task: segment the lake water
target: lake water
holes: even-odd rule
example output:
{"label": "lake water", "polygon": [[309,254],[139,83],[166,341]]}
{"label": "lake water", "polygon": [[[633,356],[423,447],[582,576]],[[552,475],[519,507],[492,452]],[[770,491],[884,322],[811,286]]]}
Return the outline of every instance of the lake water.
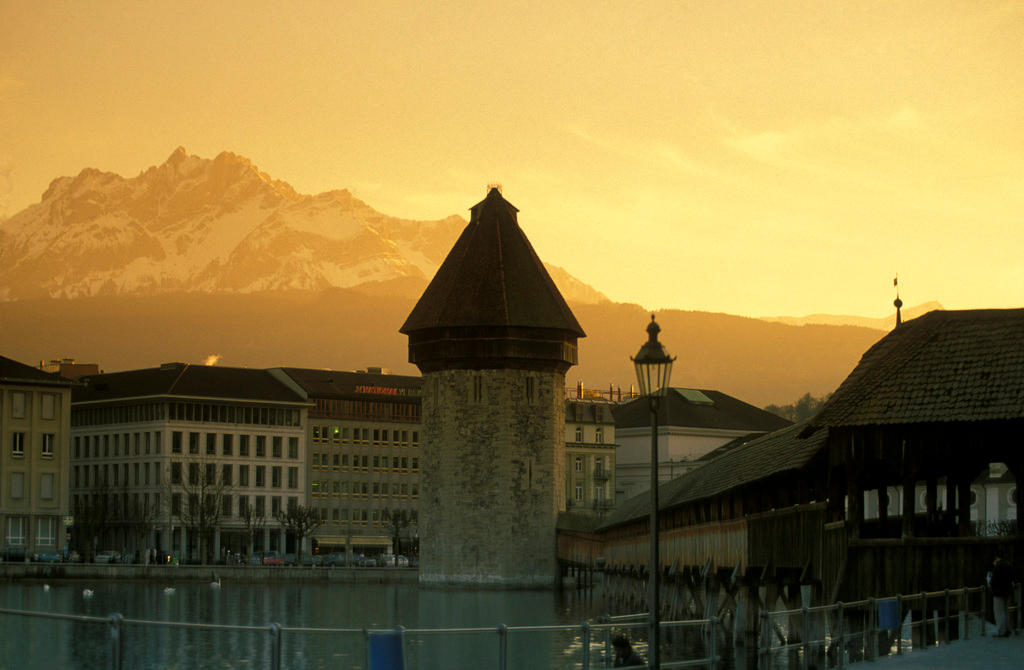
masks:
{"label": "lake water", "polygon": [[[594,592],[510,591],[419,587],[414,584],[369,584],[223,583],[220,589],[203,583],[174,583],[172,592],[164,591],[168,584],[152,582],[53,580],[48,589],[39,581],[0,582],[0,607],[25,610],[105,617],[115,611],[128,619],[266,627],[272,621],[289,628],[442,628],[511,625],[576,624],[606,613],[598,588]],[[269,668],[271,635],[263,631],[201,629],[128,623],[123,628],[123,668],[144,670],[185,669]],[[0,670],[98,669],[107,667],[110,649],[106,624],[0,614]],[[405,648],[408,669],[497,668],[499,635],[495,632],[409,635]],[[282,636],[282,667],[288,670],[366,668],[363,631],[325,633],[286,630]],[[514,632],[509,638],[508,668],[580,668],[581,650],[578,636],[567,632]],[[85,587],[94,590],[94,597],[82,597]],[[601,667],[594,657],[591,667]]]}

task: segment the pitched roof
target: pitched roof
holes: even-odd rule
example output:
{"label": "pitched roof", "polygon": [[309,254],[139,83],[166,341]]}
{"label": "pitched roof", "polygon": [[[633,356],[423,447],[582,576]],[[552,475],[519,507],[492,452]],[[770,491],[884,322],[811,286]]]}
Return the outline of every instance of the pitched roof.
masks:
{"label": "pitched roof", "polygon": [[[803,435],[808,426],[804,421],[753,439],[664,484],[659,486],[659,509],[666,509],[719,495],[735,488],[786,472],[801,469],[825,446],[828,431],[819,429]],[[603,527],[609,527],[629,522],[649,514],[650,506],[650,490],[625,501],[604,520]]]}
{"label": "pitched roof", "polygon": [[841,426],[996,420],[1024,418],[1024,309],[934,311],[904,323],[885,336],[865,353],[856,367],[811,422],[817,426]]}
{"label": "pitched roof", "polygon": [[392,396],[396,399],[412,397],[419,398],[422,386],[422,378],[417,376],[394,375],[390,374],[285,367],[281,369],[305,390],[312,398],[357,398],[372,395],[375,400],[388,401]]}
{"label": "pitched roof", "polygon": [[582,338],[585,334],[552,280],[517,222],[517,209],[503,198],[495,187],[485,198],[471,209],[471,219],[400,330],[404,334],[433,328],[491,326],[541,328],[569,331]]}
{"label": "pitched roof", "polygon": [[54,374],[45,372],[36,368],[5,357],[0,356],[0,382],[15,384],[71,385],[71,381]]}
{"label": "pitched roof", "polygon": [[81,379],[85,386],[73,390],[72,402],[87,402],[149,396],[188,396],[200,398],[227,398],[241,400],[293,403],[305,403],[306,399],[265,370],[258,369],[195,365],[176,363],[153,368],[86,376]]}
{"label": "pitched roof", "polygon": [[[660,425],[729,430],[741,430],[751,432],[766,432],[790,425],[789,421],[719,391],[703,389],[670,388],[661,404],[658,419]],[[639,398],[627,403],[616,406],[613,410],[617,430],[636,427],[646,427],[650,425],[650,413],[647,398]]]}

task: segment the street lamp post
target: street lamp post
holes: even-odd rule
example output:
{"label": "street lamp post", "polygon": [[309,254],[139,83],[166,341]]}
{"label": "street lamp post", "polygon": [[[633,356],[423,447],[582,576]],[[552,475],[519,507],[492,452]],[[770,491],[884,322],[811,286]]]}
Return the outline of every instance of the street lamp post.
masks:
{"label": "street lamp post", "polygon": [[631,358],[635,365],[640,394],[647,397],[651,416],[650,520],[649,524],[650,546],[648,597],[649,621],[649,668],[660,669],[659,596],[660,588],[658,498],[658,448],[657,444],[658,412],[661,398],[665,393],[669,385],[673,361],[657,338],[660,329],[652,313],[651,322],[647,328],[648,338],[635,357]]}

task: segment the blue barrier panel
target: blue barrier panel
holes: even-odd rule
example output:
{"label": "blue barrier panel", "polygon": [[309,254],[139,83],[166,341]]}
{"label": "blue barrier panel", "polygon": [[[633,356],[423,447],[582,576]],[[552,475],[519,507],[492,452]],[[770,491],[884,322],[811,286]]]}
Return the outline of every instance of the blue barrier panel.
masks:
{"label": "blue barrier panel", "polygon": [[368,646],[369,670],[404,670],[403,636],[400,631],[372,632],[368,634]]}
{"label": "blue barrier panel", "polygon": [[887,598],[877,600],[878,616],[878,629],[881,630],[895,631],[899,629],[897,598]]}

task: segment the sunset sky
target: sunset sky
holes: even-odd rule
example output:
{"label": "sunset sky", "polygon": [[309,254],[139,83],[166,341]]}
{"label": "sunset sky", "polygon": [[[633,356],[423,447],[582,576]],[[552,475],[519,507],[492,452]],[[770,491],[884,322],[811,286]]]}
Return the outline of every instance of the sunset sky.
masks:
{"label": "sunset sky", "polygon": [[306,194],[344,187],[383,213],[423,220],[461,214],[483,197],[488,182],[500,182],[540,256],[615,299],[657,308],[697,309],[748,315],[801,315],[818,312],[882,316],[891,309],[895,273],[908,306],[935,299],[948,308],[1013,307],[1024,305],[1024,3],[1018,2],[547,2],[120,2],[59,2],[0,0],[0,218],[37,202],[51,180],[89,166],[131,177],[164,160],[179,145],[206,159],[231,150]]}

